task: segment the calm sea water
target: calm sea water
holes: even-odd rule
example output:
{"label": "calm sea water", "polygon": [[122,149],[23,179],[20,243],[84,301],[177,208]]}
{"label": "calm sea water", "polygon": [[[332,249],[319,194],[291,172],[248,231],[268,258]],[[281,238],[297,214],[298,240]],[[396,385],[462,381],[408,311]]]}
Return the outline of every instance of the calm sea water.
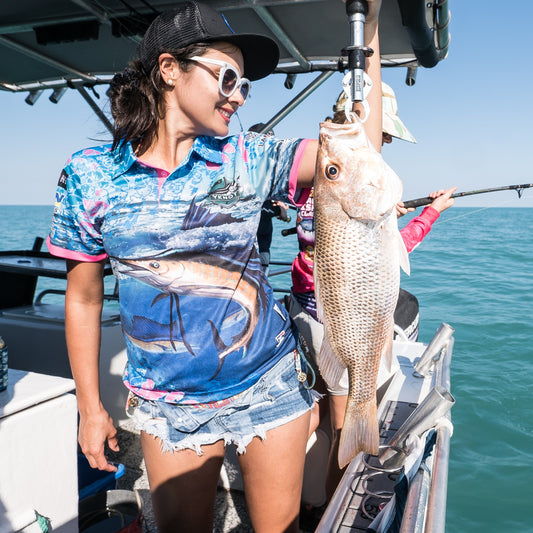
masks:
{"label": "calm sea water", "polygon": [[[410,255],[412,276],[403,278],[402,286],[417,296],[420,304],[421,325],[420,340],[427,343],[443,321],[455,328],[455,341],[452,365],[452,392],[456,399],[452,414],[454,426],[449,473],[447,531],[451,533],[533,532],[533,486],[530,478],[533,473],[533,234],[533,208],[499,208],[483,209],[454,207],[443,214],[423,243]],[[0,206],[0,250],[31,248],[35,236],[46,237],[52,212],[50,207]],[[295,235],[277,238],[272,248],[272,260],[282,260],[295,255],[297,247]],[[274,287],[289,282],[289,274],[272,279]],[[275,220],[275,235],[292,225]]]}

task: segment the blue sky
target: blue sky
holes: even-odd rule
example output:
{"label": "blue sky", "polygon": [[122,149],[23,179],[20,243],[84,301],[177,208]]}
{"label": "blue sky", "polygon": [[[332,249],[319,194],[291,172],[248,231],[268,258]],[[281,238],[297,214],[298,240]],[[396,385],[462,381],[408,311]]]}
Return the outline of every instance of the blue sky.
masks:
{"label": "blue sky", "polygon": [[[513,2],[513,12],[502,12],[503,3],[492,0],[451,0],[451,43],[448,58],[432,69],[420,69],[414,87],[405,86],[405,69],[383,69],[383,79],[395,89],[401,118],[419,142],[412,144],[396,140],[383,150],[383,156],[404,182],[404,200],[425,196],[432,190],[455,185],[462,191],[512,184],[533,182],[533,149],[531,145],[533,79],[530,49],[530,22],[533,17],[533,4],[527,0]],[[0,93],[2,183],[0,204],[53,204],[55,186],[63,164],[73,151],[108,140],[109,136],[88,105],[75,91],[69,90],[57,105],[48,101],[48,94],[43,94],[33,107],[24,103],[25,94]],[[342,74],[335,74],[296,111],[291,114],[275,128],[277,137],[317,137],[319,122],[331,113],[331,108],[341,88]],[[268,120],[318,74],[300,75],[292,91],[283,88],[284,76],[279,75],[254,83],[250,100],[239,114],[244,127]],[[491,193],[457,200],[456,206],[533,207],[533,189],[529,189],[519,201],[515,192]],[[105,87],[99,87],[100,102],[105,102]],[[235,118],[232,131],[239,127]]]}

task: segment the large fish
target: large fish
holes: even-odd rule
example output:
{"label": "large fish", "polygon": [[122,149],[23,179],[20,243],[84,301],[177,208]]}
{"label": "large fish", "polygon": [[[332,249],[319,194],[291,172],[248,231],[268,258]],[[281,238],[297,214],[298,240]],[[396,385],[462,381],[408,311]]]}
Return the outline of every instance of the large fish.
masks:
{"label": "large fish", "polygon": [[402,182],[371,145],[358,118],[353,115],[354,122],[345,124],[321,123],[315,181],[314,199],[316,240],[314,268],[318,315],[324,326],[324,338],[317,364],[326,383],[334,385],[347,367],[349,378],[349,394],[339,448],[339,464],[342,469],[361,451],[373,454],[378,454],[379,440],[376,400],[376,381],[381,358],[386,355],[392,363],[393,316],[399,291],[400,266],[409,271],[408,255],[397,226],[396,205],[402,195]]}

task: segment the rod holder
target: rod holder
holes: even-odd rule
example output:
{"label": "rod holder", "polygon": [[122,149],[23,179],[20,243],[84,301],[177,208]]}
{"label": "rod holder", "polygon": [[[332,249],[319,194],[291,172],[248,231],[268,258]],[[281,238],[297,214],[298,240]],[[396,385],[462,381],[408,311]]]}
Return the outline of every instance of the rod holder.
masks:
{"label": "rod holder", "polygon": [[55,89],[54,89],[52,94],[49,97],[49,99],[52,103],[57,104],[63,96],[65,93],[67,89],[67,87],[59,87]]}
{"label": "rod holder", "polygon": [[442,350],[448,345],[449,341],[455,330],[449,324],[443,323],[437,330],[434,336],[419,359],[414,368],[414,375],[418,377],[426,376],[433,365],[440,357]]}
{"label": "rod holder", "polygon": [[416,80],[418,66],[408,66],[407,69],[405,84],[409,86],[413,86],[415,84]]}
{"label": "rod holder", "polygon": [[455,403],[454,397],[442,386],[436,385],[427,395],[396,432],[380,453],[378,457],[381,464],[389,466],[403,461],[409,452],[407,445],[408,440],[410,436],[420,436],[436,425],[437,421],[445,415]]}
{"label": "rod holder", "polygon": [[25,99],[25,103],[29,105],[33,106],[40,97],[42,95],[43,91],[42,89],[37,89],[39,90],[31,90],[27,97]]}

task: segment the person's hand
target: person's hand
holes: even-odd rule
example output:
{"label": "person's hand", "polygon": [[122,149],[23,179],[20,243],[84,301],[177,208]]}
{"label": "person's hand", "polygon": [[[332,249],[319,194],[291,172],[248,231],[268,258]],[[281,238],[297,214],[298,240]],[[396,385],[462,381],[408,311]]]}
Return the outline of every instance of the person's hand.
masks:
{"label": "person's hand", "polygon": [[290,221],[290,217],[287,216],[288,205],[285,203],[281,201],[273,201],[273,204],[279,207],[280,211],[280,213],[278,217],[277,218],[283,221]]}
{"label": "person's hand", "polygon": [[430,205],[440,213],[454,205],[455,200],[450,196],[455,192],[458,187],[453,187],[446,190],[440,189],[442,190],[435,191],[429,194],[429,197],[434,198],[433,202]]}
{"label": "person's hand", "polygon": [[410,212],[414,211],[414,208],[406,208],[404,207],[404,203],[401,201],[397,203],[396,207],[397,217],[399,218]]}
{"label": "person's hand", "polygon": [[365,21],[366,24],[377,24],[379,16],[381,5],[381,0],[367,0],[368,10]]}
{"label": "person's hand", "polygon": [[86,457],[91,467],[110,472],[116,472],[117,468],[114,464],[109,463],[104,453],[104,449],[106,441],[111,450],[118,452],[119,448],[117,438],[117,431],[109,414],[103,409],[96,414],[88,415],[80,415],[80,419],[78,439],[82,452]]}
{"label": "person's hand", "polygon": [[[365,20],[365,24],[377,24],[379,16],[381,5],[381,0],[366,0],[368,8],[367,14]],[[344,4],[347,0],[343,0]]]}

